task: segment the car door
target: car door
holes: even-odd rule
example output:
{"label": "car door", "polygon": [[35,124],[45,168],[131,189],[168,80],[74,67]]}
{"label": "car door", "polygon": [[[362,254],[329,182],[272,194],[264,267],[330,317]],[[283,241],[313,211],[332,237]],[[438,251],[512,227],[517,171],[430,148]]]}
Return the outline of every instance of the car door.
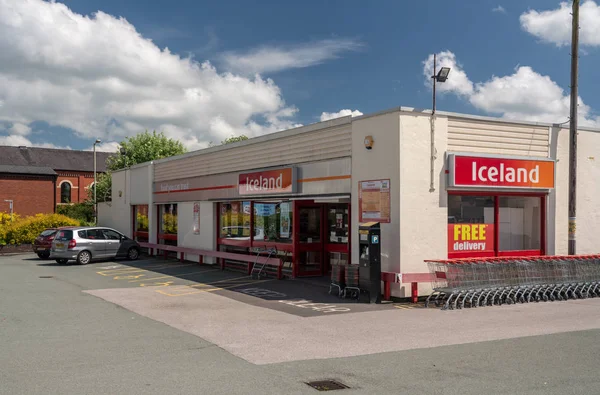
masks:
{"label": "car door", "polygon": [[103,257],[107,255],[105,242],[106,242],[103,232],[98,229],[90,229],[83,231],[79,231],[80,238],[83,238],[85,235],[85,242],[87,246],[93,257]]}
{"label": "car door", "polygon": [[106,246],[106,255],[110,257],[116,257],[118,252],[121,245],[122,239],[121,234],[111,229],[102,229],[102,233],[104,234]]}

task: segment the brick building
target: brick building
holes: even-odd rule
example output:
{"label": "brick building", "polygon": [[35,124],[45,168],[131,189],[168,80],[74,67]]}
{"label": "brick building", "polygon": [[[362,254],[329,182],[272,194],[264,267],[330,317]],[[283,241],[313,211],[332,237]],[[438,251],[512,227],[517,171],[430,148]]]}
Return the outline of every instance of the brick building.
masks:
{"label": "brick building", "polygon": [[[29,147],[0,146],[0,212],[9,212],[9,203],[5,200],[12,200],[14,212],[23,216],[31,215],[39,213],[51,213],[56,211],[56,205],[78,203],[86,200],[88,190],[93,184],[93,152]],[[106,161],[110,154],[102,152],[96,152],[98,174],[106,171]]]}

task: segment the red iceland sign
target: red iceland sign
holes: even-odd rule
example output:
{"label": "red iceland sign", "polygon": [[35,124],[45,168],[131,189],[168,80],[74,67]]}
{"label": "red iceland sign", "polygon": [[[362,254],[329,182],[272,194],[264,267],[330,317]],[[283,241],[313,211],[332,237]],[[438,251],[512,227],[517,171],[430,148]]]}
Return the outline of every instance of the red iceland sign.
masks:
{"label": "red iceland sign", "polygon": [[536,189],[549,189],[554,188],[555,182],[554,160],[532,160],[473,156],[449,155],[449,183],[451,187],[505,187]]}
{"label": "red iceland sign", "polygon": [[243,173],[239,175],[238,188],[239,195],[253,195],[295,193],[295,188],[296,180],[294,168],[282,168],[284,169],[270,170],[261,172],[247,173]]}

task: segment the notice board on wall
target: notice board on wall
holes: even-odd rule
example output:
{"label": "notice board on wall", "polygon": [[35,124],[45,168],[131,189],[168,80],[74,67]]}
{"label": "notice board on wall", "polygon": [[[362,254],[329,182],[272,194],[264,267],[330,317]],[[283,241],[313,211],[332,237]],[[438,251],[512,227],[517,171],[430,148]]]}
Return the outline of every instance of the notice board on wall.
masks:
{"label": "notice board on wall", "polygon": [[199,234],[200,232],[200,204],[196,202],[193,206],[193,233],[195,234]]}
{"label": "notice board on wall", "polygon": [[390,179],[383,179],[379,180],[359,181],[359,208],[360,222],[369,221],[371,222],[390,223]]}

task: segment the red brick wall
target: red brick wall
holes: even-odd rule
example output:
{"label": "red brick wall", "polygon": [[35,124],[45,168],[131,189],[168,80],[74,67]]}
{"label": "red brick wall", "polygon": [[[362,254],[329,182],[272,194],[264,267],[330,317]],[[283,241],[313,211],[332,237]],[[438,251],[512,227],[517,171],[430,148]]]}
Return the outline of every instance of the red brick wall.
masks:
{"label": "red brick wall", "polygon": [[6,199],[14,200],[13,205],[14,212],[22,216],[33,215],[39,213],[54,213],[54,183],[52,179],[28,178],[16,178],[0,177],[0,211],[9,212],[9,203],[4,201]]}
{"label": "red brick wall", "polygon": [[80,203],[87,200],[87,189],[93,182],[93,173],[77,172],[69,172],[67,173],[59,173],[56,186],[56,198],[57,204],[61,204],[61,183],[64,181],[68,181],[72,184],[71,191],[71,196],[70,203]]}

